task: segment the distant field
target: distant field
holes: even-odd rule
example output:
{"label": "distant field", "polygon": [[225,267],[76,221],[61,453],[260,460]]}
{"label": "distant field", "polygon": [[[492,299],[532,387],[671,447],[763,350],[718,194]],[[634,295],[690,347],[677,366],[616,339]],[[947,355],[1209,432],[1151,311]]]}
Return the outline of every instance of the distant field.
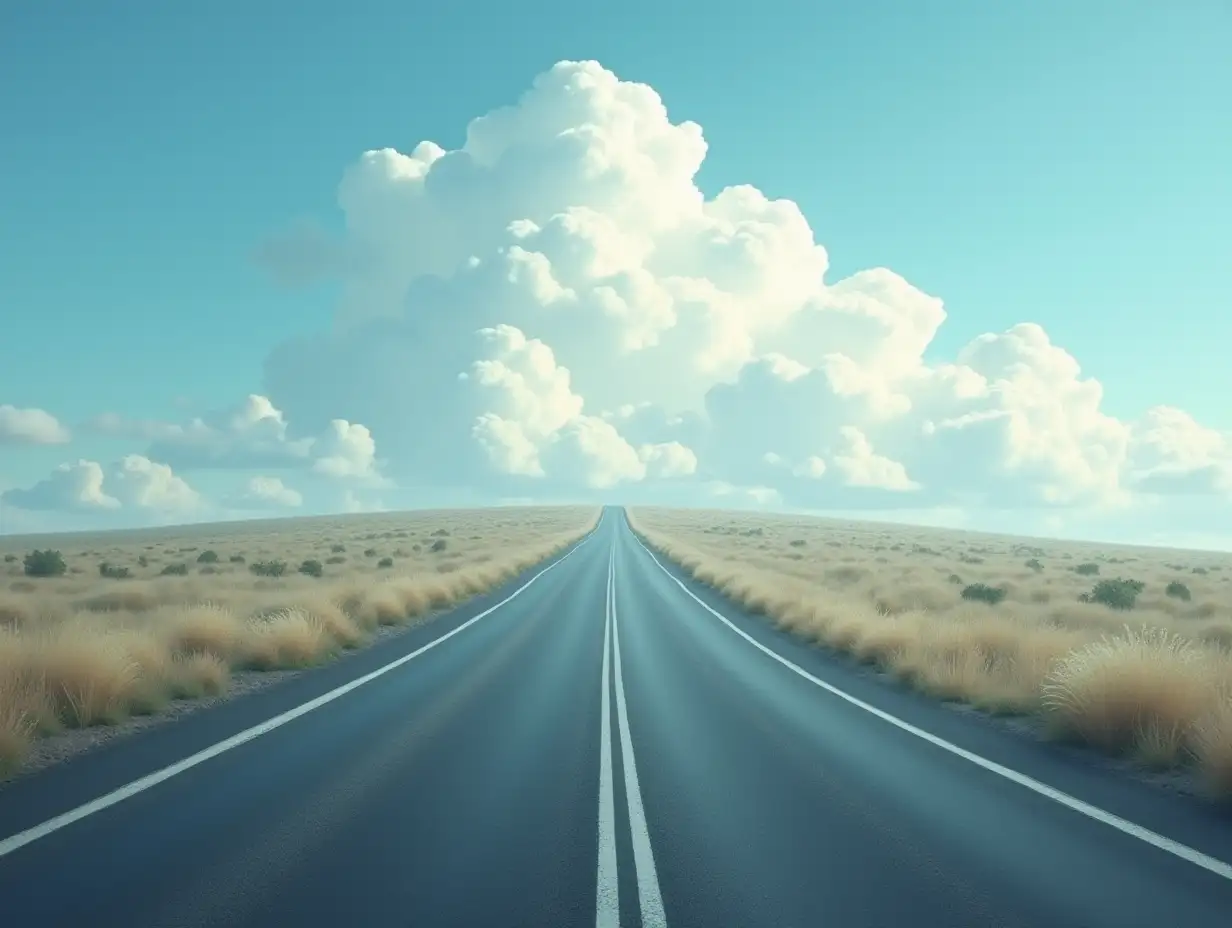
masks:
{"label": "distant field", "polygon": [[[159,712],[173,700],[222,694],[234,671],[303,668],[360,645],[380,626],[403,625],[493,587],[577,539],[595,524],[599,510],[582,506],[417,512],[188,526],[171,529],[0,539],[0,773],[16,769],[38,737]],[[59,551],[67,571],[62,576],[26,577],[25,557],[35,549]]]}
{"label": "distant field", "polygon": [[1232,796],[1232,555],[981,535],[912,527],[718,511],[640,508],[630,512],[632,524],[645,539],[702,581],[797,633],[876,665],[939,698],[968,702],[991,712],[1040,715],[1053,731],[1160,768],[1195,765],[1215,794]]}

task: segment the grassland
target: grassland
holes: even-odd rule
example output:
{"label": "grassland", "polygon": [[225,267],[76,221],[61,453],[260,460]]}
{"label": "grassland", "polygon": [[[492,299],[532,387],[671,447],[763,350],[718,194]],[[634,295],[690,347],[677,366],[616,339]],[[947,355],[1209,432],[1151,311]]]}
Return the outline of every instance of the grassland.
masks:
{"label": "grassland", "polygon": [[631,511],[631,522],[644,539],[699,579],[799,635],[869,663],[940,699],[966,703],[990,712],[1035,717],[1047,733],[1080,741],[1159,769],[1193,769],[1214,796],[1232,797],[1232,555],[980,535],[902,526],[730,512],[644,508]]}
{"label": "grassland", "polygon": [[[157,530],[0,539],[0,777],[18,770],[40,738],[161,713],[177,701],[225,695],[235,673],[306,668],[362,644],[386,628],[409,624],[500,584],[580,537],[596,523],[599,510],[582,506],[421,512],[202,525]],[[24,558],[34,549],[60,551],[66,569],[61,576],[27,577]]]}

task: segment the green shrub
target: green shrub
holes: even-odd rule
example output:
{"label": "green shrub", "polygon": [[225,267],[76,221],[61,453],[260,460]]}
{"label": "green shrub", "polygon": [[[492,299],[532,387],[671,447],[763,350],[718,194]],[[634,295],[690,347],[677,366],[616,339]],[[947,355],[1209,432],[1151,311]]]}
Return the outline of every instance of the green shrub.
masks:
{"label": "green shrub", "polygon": [[1194,567],[1191,572],[1197,575],[1204,575],[1208,573],[1207,569],[1203,567]]}
{"label": "green shrub", "polygon": [[1043,565],[1038,558],[1032,558],[1025,562],[1025,566],[1037,572],[1043,571]]}
{"label": "green shrub", "polygon": [[1097,575],[1100,571],[1099,564],[1088,562],[1076,565],[1073,569],[1076,574],[1083,575]]}
{"label": "green shrub", "polygon": [[377,568],[392,568],[394,562],[391,557],[383,557],[378,561]]}
{"label": "green shrub", "polygon": [[345,557],[341,555],[334,555],[326,558],[325,564],[340,564],[346,561]]}
{"label": "green shrub", "polygon": [[1170,597],[1178,599],[1187,602],[1191,600],[1192,596],[1191,592],[1185,584],[1177,581],[1170,581],[1165,589],[1165,594]]}
{"label": "green shrub", "polygon": [[434,553],[438,553],[445,550],[447,547],[447,541],[443,538],[437,538],[431,543],[429,550]]}
{"label": "green shrub", "polygon": [[243,564],[246,560],[243,554],[236,554],[229,557],[229,562],[237,564]]}
{"label": "green shrub", "polygon": [[376,557],[378,553],[376,549],[372,548],[367,548],[369,549],[365,549],[363,553],[365,557]]}
{"label": "green shrub", "polygon": [[981,583],[974,583],[964,588],[961,593],[962,598],[967,600],[984,602],[990,605],[995,605],[1001,602],[1006,596],[1006,590]]}
{"label": "green shrub", "polygon": [[[443,529],[437,529],[430,534],[435,537],[442,537],[449,536],[450,532],[448,530],[441,528]],[[757,534],[762,534],[762,529],[757,529]]]}
{"label": "green shrub", "polygon": [[67,571],[67,565],[59,551],[49,549],[45,550],[35,550],[26,555],[23,562],[25,576],[36,577],[56,577],[64,575]]}
{"label": "green shrub", "polygon": [[99,572],[101,577],[112,579],[127,579],[131,577],[131,573],[128,567],[118,567],[105,561],[99,564]]}
{"label": "green shrub", "polygon": [[249,565],[249,570],[254,574],[259,576],[274,577],[280,577],[286,574],[287,568],[286,561],[270,560],[268,561],[257,561]]}
{"label": "green shrub", "polygon": [[948,576],[948,582],[955,585],[963,585],[963,579],[958,575],[953,573]]}
{"label": "green shrub", "polygon": [[138,565],[143,568],[148,566],[149,561],[147,556],[143,554],[138,557]]}
{"label": "green shrub", "polygon": [[13,563],[18,560],[17,555],[13,554],[6,554],[4,557],[4,563]]}
{"label": "green shrub", "polygon": [[189,568],[187,563],[179,562],[181,563],[168,564],[160,571],[160,575],[170,575],[183,576],[189,574]]}
{"label": "green shrub", "polygon": [[1109,608],[1119,610],[1129,610],[1135,607],[1137,597],[1146,585],[1140,581],[1119,578],[1105,579],[1098,582],[1090,593],[1080,594],[1079,601],[1102,604]]}
{"label": "green shrub", "polygon": [[200,553],[196,559],[198,563],[205,564],[214,564],[219,562],[219,556],[214,550],[205,550]]}
{"label": "green shrub", "polygon": [[332,553],[337,554],[345,552],[345,546],[341,544],[332,544],[330,549]]}
{"label": "green shrub", "polygon": [[796,547],[803,547],[807,545],[806,539],[794,539],[789,542],[789,546]]}
{"label": "green shrub", "polygon": [[321,577],[324,573],[323,564],[318,560],[310,559],[302,562],[298,569],[299,573],[314,577]]}

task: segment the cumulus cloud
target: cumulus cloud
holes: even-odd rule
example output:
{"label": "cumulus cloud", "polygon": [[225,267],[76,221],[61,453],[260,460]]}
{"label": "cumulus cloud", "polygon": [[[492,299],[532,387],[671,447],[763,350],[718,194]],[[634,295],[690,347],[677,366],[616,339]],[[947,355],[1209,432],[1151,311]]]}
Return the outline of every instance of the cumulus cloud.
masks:
{"label": "cumulus cloud", "polygon": [[174,474],[171,467],[136,454],[125,456],[113,470],[108,479],[107,486],[122,505],[139,509],[169,512],[184,512],[197,508],[202,501],[198,493],[182,478]]}
{"label": "cumulus cloud", "polygon": [[0,498],[6,503],[21,509],[40,511],[101,511],[119,509],[120,501],[103,490],[104,474],[102,466],[97,462],[85,460],[60,465],[48,476],[28,488],[15,488],[5,491]]}
{"label": "cumulus cloud", "polygon": [[[518,101],[473,120],[456,151],[425,140],[406,153],[387,148],[364,152],[343,172],[337,194],[346,236],[295,250],[299,278],[334,275],[342,294],[332,329],[285,342],[266,359],[266,394],[315,443],[298,453],[320,471],[349,474],[364,468],[360,446],[378,445],[393,477],[416,483],[480,489],[491,498],[622,488],[757,501],[830,509],[960,506],[1043,507],[1118,506],[1143,493],[1228,491],[1229,441],[1176,411],[1153,410],[1139,422],[1122,422],[1103,410],[1103,387],[1039,326],[1028,322],[977,337],[946,361],[926,356],[946,317],[943,301],[883,267],[828,282],[829,258],[797,204],[741,184],[706,197],[694,181],[708,148],[698,124],[674,120],[653,88],[621,79],[595,62],[562,62],[538,76]],[[269,441],[286,454],[283,420],[264,416]],[[364,423],[347,454],[335,422]]]}
{"label": "cumulus cloud", "polygon": [[69,431],[53,415],[39,408],[20,408],[4,403],[0,408],[0,444],[50,445],[67,443],[71,437]]}
{"label": "cumulus cloud", "polygon": [[271,476],[255,476],[246,481],[242,489],[226,499],[226,505],[231,509],[261,511],[296,508],[302,505],[304,496],[298,491],[285,485],[280,478]]}
{"label": "cumulus cloud", "polygon": [[1171,407],[1159,406],[1150,409],[1134,427],[1130,436],[1129,478],[1133,486],[1146,492],[1160,494],[1218,494],[1232,497],[1232,438],[1197,423],[1187,412]]}
{"label": "cumulus cloud", "polygon": [[266,396],[251,394],[238,404],[192,420],[186,424],[130,419],[110,413],[97,416],[88,423],[89,429],[97,434],[151,442],[146,455],[166,462],[181,470],[220,469],[308,469],[327,476],[379,484],[384,482],[372,435],[365,426],[342,419],[330,419],[319,434],[294,436],[283,413]]}
{"label": "cumulus cloud", "polygon": [[4,492],[0,498],[6,503],[21,509],[38,511],[103,512],[126,509],[165,514],[185,513],[198,508],[203,503],[199,494],[167,466],[139,455],[127,455],[107,471],[97,462],[84,459],[60,465],[48,476],[28,488],[15,488]]}

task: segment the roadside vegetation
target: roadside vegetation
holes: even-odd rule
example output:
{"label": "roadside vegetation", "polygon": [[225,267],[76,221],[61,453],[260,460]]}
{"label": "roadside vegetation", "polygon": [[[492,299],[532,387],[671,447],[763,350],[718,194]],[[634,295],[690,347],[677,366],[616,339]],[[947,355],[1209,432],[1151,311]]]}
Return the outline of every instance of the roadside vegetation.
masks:
{"label": "roadside vegetation", "polygon": [[[598,511],[581,506],[383,514],[66,536],[47,548],[22,551],[20,538],[0,542],[0,777],[18,768],[35,740],[68,729],[117,724],[133,716],[157,713],[173,701],[224,694],[234,671],[304,669],[364,644],[380,627],[408,625],[503,583],[581,537],[597,522]],[[350,558],[343,552],[362,549],[367,556]]]}
{"label": "roadside vegetation", "polygon": [[1193,767],[1214,795],[1232,799],[1232,555],[1038,541],[907,527],[731,512],[648,508],[630,511],[631,523],[645,541],[696,577],[745,607],[810,640],[866,662],[939,699],[963,702],[993,713],[1035,716],[1056,737],[1076,740],[1159,769]]}

